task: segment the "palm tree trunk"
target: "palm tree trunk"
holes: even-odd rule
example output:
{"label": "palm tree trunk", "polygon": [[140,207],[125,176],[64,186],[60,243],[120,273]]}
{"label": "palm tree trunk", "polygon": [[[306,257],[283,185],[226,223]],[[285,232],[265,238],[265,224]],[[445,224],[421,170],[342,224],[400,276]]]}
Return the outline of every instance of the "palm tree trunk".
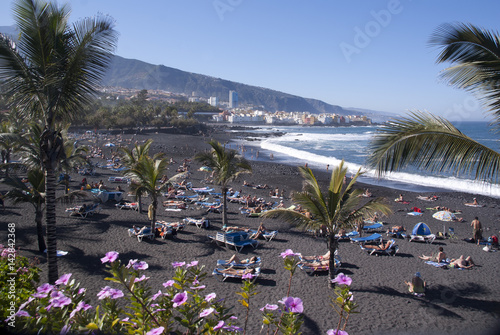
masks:
{"label": "palm tree trunk", "polygon": [[47,249],[44,237],[43,230],[43,225],[42,221],[43,217],[43,211],[41,207],[41,204],[39,204],[36,209],[35,212],[35,220],[37,228],[38,243],[39,249],[39,250],[42,254],[46,248]]}
{"label": "palm tree trunk", "polygon": [[[153,199],[151,206],[152,204],[151,212],[152,210],[151,217],[151,232],[154,233],[155,233],[156,223],[156,216],[157,202],[158,204],[157,199]],[[156,234],[155,235],[156,237]]]}
{"label": "palm tree trunk", "polygon": [[142,202],[141,197],[142,199],[141,195],[136,195],[136,200],[138,204],[138,212],[141,213],[142,213]]}
{"label": "palm tree trunk", "polygon": [[329,287],[334,289],[335,285],[332,281],[335,277],[336,273],[335,264],[335,253],[338,248],[338,238],[331,232],[330,231],[329,238],[329,249],[330,253],[329,264]]}
{"label": "palm tree trunk", "polygon": [[227,198],[227,188],[225,184],[223,187],[222,185],[222,198],[223,200],[222,205],[223,203],[222,210],[223,208],[222,226],[225,227],[227,226],[227,208],[226,204]]}
{"label": "palm tree trunk", "polygon": [[57,249],[56,215],[56,177],[53,169],[45,169],[46,209],[46,215],[45,220],[46,224],[47,246],[48,277],[48,282],[53,285],[58,278]]}

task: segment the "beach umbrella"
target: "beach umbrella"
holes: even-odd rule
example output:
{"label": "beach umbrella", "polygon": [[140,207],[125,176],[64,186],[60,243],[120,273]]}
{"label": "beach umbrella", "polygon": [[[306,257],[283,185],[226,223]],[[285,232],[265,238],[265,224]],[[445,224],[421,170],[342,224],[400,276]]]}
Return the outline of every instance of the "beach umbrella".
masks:
{"label": "beach umbrella", "polygon": [[113,147],[116,145],[113,143],[109,143],[105,144],[105,147]]}
{"label": "beach umbrella", "polygon": [[442,221],[454,221],[456,218],[454,214],[448,211],[440,211],[435,213],[434,212],[433,217],[436,219]]}
{"label": "beach umbrella", "polygon": [[206,166],[203,166],[199,168],[199,171],[211,172],[212,170],[211,168]]}

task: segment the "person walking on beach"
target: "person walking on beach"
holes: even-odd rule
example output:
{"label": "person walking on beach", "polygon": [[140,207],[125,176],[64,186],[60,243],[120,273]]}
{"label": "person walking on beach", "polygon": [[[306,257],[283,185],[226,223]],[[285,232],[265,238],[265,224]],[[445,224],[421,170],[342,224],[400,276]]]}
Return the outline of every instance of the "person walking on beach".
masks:
{"label": "person walking on beach", "polygon": [[471,222],[471,226],[473,229],[473,241],[477,243],[478,246],[482,238],[482,227],[480,222],[478,219],[478,217],[474,217],[476,218]]}

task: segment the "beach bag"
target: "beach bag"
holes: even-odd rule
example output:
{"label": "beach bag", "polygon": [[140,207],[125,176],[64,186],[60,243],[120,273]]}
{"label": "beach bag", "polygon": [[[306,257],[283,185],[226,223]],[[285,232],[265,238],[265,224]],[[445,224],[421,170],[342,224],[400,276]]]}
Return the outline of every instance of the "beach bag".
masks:
{"label": "beach bag", "polygon": [[489,252],[491,249],[492,248],[488,245],[486,245],[483,249],[483,251]]}
{"label": "beach bag", "polygon": [[206,218],[203,222],[202,227],[206,229],[209,229],[210,227],[210,221],[207,219]]}

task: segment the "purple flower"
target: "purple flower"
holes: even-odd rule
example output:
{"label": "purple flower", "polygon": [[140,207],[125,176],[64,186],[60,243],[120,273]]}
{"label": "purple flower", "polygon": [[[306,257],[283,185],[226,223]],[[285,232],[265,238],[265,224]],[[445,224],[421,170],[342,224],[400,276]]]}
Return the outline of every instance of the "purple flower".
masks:
{"label": "purple flower", "polygon": [[186,263],[184,262],[175,262],[171,264],[173,265],[172,266],[175,268],[184,266]]}
{"label": "purple flower", "polygon": [[139,278],[135,278],[134,281],[135,282],[140,282],[146,280],[147,280],[151,277],[145,277],[147,276],[143,275]]}
{"label": "purple flower", "polygon": [[345,331],[341,330],[335,330],[331,329],[327,331],[327,335],[347,335],[349,334]]}
{"label": "purple flower", "polygon": [[194,290],[198,290],[203,289],[207,286],[204,285],[202,285],[198,286],[190,287],[190,289]]}
{"label": "purple flower", "polygon": [[50,300],[50,302],[52,306],[57,308],[61,308],[70,304],[72,301],[69,297],[63,296],[59,296],[61,297],[54,298]]}
{"label": "purple flower", "polygon": [[163,294],[160,289],[156,294],[152,296],[151,300],[153,301],[157,299],[159,296]]}
{"label": "purple flower", "polygon": [[207,316],[211,314],[214,310],[214,308],[207,308],[209,309],[205,309],[199,314],[200,318],[206,317]]}
{"label": "purple flower", "polygon": [[106,298],[116,299],[124,296],[123,292],[120,290],[111,288],[108,286],[107,286],[101,290],[97,295],[99,300]]}
{"label": "purple flower", "polygon": [[260,309],[261,311],[268,310],[274,310],[278,309],[278,305],[275,305],[267,304],[262,308]]}
{"label": "purple flower", "polygon": [[120,321],[127,322],[129,321],[129,317],[126,317]]}
{"label": "purple flower", "polygon": [[298,253],[294,253],[291,249],[286,249],[288,250],[284,250],[286,251],[280,254],[282,258],[286,258],[286,257],[299,255]]}
{"label": "purple flower", "polygon": [[159,328],[154,328],[147,332],[146,335],[159,335],[163,333],[164,331],[164,327],[157,327]]}
{"label": "purple flower", "polygon": [[207,295],[206,295],[204,300],[208,302],[210,302],[212,300],[216,297],[216,293],[211,293]]}
{"label": "purple flower", "polygon": [[24,310],[20,310],[14,315],[19,316],[24,316],[28,317],[30,316],[28,312]]}
{"label": "purple flower", "polygon": [[225,323],[223,322],[225,321],[219,321],[217,325],[213,328],[213,330],[217,330],[223,327]]}
{"label": "purple flower", "polygon": [[57,280],[56,280],[55,284],[58,285],[67,285],[70,277],[71,277],[72,274],[70,273],[68,274],[64,274]]}
{"label": "purple flower", "polygon": [[28,300],[19,306],[19,310],[21,310],[25,308],[28,304],[34,300],[34,298],[33,297],[29,297]]}
{"label": "purple flower", "polygon": [[231,316],[230,319],[235,320],[239,318],[236,316]]}
{"label": "purple flower", "polygon": [[300,298],[286,297],[281,301],[279,301],[285,305],[287,311],[294,313],[302,313],[303,311],[303,303],[301,299]]}
{"label": "purple flower", "polygon": [[70,319],[74,317],[75,314],[79,311],[83,309],[85,311],[91,308],[92,308],[92,306],[88,304],[87,305],[84,301],[80,301],[77,305],[75,309],[70,313]]}
{"label": "purple flower", "polygon": [[187,301],[188,297],[188,295],[186,291],[184,291],[184,292],[176,294],[173,299],[172,302],[174,302],[173,306],[174,308],[179,306],[183,304]]}
{"label": "purple flower", "polygon": [[64,326],[63,327],[60,332],[59,335],[67,335],[71,329],[71,325],[69,324],[68,324]]}
{"label": "purple flower", "polygon": [[192,261],[192,262],[186,265],[186,268],[197,266],[199,262],[197,261]]}
{"label": "purple flower", "polygon": [[176,282],[173,280],[168,280],[167,282],[163,283],[164,288],[165,287],[169,287],[174,286],[172,285]]}
{"label": "purple flower", "polygon": [[350,286],[352,282],[352,279],[342,273],[340,273],[336,276],[337,277],[330,282],[335,283],[336,283],[340,285],[345,285]]}
{"label": "purple flower", "polygon": [[133,266],[133,269],[138,270],[145,270],[149,267],[147,263],[143,261],[142,261],[135,263],[131,266]]}
{"label": "purple flower", "polygon": [[48,294],[44,293],[34,293],[32,296],[32,297],[37,298],[43,298],[47,297]]}
{"label": "purple flower", "polygon": [[40,293],[49,293],[55,287],[47,283],[46,283],[37,288],[37,292]]}
{"label": "purple flower", "polygon": [[255,276],[251,273],[246,273],[242,275],[242,279],[251,279]]}
{"label": "purple flower", "polygon": [[85,291],[86,293],[86,288],[80,288],[78,292],[79,295],[84,293]]}
{"label": "purple flower", "polygon": [[115,251],[111,251],[106,253],[105,257],[101,258],[101,262],[104,263],[108,262],[113,263],[118,257],[119,253]]}
{"label": "purple flower", "polygon": [[138,260],[139,259],[133,259],[129,260],[129,261],[126,267],[127,268],[129,268],[133,266]]}

